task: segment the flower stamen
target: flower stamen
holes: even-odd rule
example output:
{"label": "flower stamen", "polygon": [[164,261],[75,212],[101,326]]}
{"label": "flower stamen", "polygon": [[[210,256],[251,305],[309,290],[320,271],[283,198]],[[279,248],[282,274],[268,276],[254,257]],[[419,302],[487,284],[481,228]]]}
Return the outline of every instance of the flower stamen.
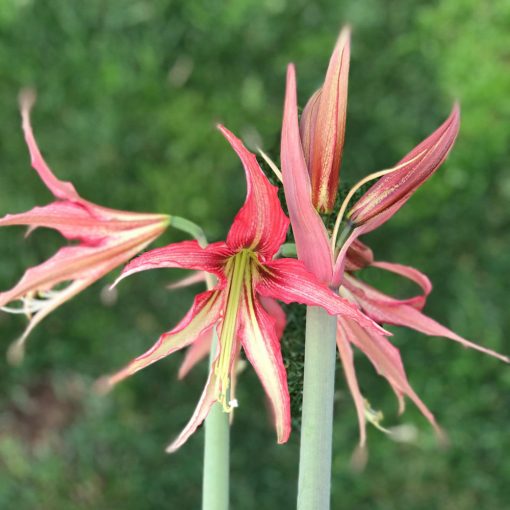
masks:
{"label": "flower stamen", "polygon": [[227,302],[219,341],[220,351],[218,362],[215,368],[215,373],[218,377],[218,385],[216,389],[218,400],[222,405],[224,411],[228,413],[232,411],[233,406],[229,396],[230,376],[230,368],[232,355],[232,351],[234,347],[237,318],[245,275],[248,268],[251,257],[251,251],[247,250],[242,250],[231,258],[227,263],[226,268],[226,273],[229,283]]}

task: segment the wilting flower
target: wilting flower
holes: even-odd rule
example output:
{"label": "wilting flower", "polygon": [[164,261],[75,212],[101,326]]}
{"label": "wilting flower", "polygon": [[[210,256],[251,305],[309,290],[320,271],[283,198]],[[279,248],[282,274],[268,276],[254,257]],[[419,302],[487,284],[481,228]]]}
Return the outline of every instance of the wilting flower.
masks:
{"label": "wilting flower", "polygon": [[[66,238],[77,243],[62,248],[45,262],[27,270],[18,283],[10,290],[0,293],[0,306],[2,310],[13,313],[24,313],[29,319],[29,323],[23,334],[10,350],[11,359],[15,360],[20,358],[26,338],[36,325],[51,312],[113,269],[126,262],[158,237],[168,226],[170,219],[167,215],[134,213],[100,207],[80,197],[71,183],[58,180],[43,159],[34,137],[30,122],[30,111],[36,96],[31,92],[24,92],[21,97],[22,124],[33,167],[56,200],[49,204],[23,213],[7,215],[0,219],[0,226],[27,225],[30,232],[39,227],[54,228]],[[20,301],[20,307],[5,306],[14,301]]]}
{"label": "wilting flower", "polygon": [[274,314],[268,313],[261,301],[263,297],[324,307],[331,314],[342,314],[363,326],[383,334],[384,330],[360,313],[357,308],[322,284],[305,267],[303,263],[294,259],[273,259],[285,239],[289,222],[282,209],[277,194],[277,189],[268,182],[255,158],[232,133],[220,125],[221,130],[242,161],[247,179],[247,195],[245,203],[236,216],[225,241],[213,243],[202,249],[194,240],[173,244],[143,254],[128,264],[122,273],[121,278],[143,270],[174,267],[205,271],[216,276],[218,282],[215,287],[196,296],[193,306],[181,322],[171,331],[162,335],[149,351],[135,359],[122,370],[108,378],[108,384],[112,385],[166,356],[178,350],[203,340],[206,334],[216,328],[218,336],[218,352],[212,364],[207,383],[198,405],[190,421],[167,451],[174,451],[181,446],[202,422],[215,402],[220,402],[225,412],[229,412],[236,404],[230,394],[234,363],[241,347],[260,378],[272,406],[279,444],[286,441],[291,429],[289,395]]}
{"label": "wilting flower", "polygon": [[[329,133],[339,132],[343,122],[333,123],[338,111],[345,112],[347,92],[347,77],[342,75],[342,69],[348,70],[348,64],[339,57],[348,58],[348,32],[343,31],[335,49],[328,71],[336,76],[337,89],[332,87],[328,95],[334,97],[334,90],[339,91],[335,101],[330,102],[330,110],[317,108],[317,97],[324,96],[327,79],[320,96],[313,96],[303,113],[300,132],[298,120],[295,70],[293,65],[288,66],[281,146],[281,159],[283,186],[299,259],[321,281],[339,290],[340,294],[377,322],[409,327],[430,335],[445,337],[508,362],[508,358],[464,339],[425,315],[421,312],[431,288],[428,278],[417,270],[406,266],[384,262],[374,262],[371,250],[357,238],[380,226],[398,211],[420,185],[432,175],[446,158],[453,145],[459,129],[459,107],[455,105],[448,119],[434,132],[391,169],[376,173],[361,181],[360,185],[376,177],[381,177],[357,202],[348,212],[346,222],[342,217],[357,187],[353,188],[342,205],[333,234],[328,233],[316,209],[318,205],[313,185],[314,151],[325,151],[320,147],[328,146],[327,154],[335,154],[334,160],[339,162],[343,144],[343,130],[341,137],[331,137],[327,134],[310,136],[310,126],[336,126]],[[433,416],[409,385],[399,353],[389,340],[377,332],[366,330],[363,325],[352,323],[348,318],[338,316],[337,344],[347,381],[355,402],[360,422],[360,443],[365,442],[365,415],[370,413],[358,387],[353,360],[352,344],[364,352],[381,375],[387,378],[398,396],[403,411],[403,396],[408,395],[439,432]],[[412,280],[422,287],[424,294],[407,300],[399,300],[386,295],[358,279],[356,272],[369,265],[398,274]],[[337,244],[337,235],[341,226],[341,233]]]}

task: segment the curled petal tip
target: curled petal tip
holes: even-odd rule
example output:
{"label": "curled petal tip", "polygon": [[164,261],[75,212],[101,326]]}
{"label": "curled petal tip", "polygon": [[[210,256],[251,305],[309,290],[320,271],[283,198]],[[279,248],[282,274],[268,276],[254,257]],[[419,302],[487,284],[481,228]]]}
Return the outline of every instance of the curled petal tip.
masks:
{"label": "curled petal tip", "polygon": [[121,273],[109,287],[109,289],[110,291],[115,289],[120,282],[121,281],[128,275],[126,274]]}
{"label": "curled petal tip", "polygon": [[18,101],[21,109],[24,111],[30,110],[36,102],[36,93],[35,89],[29,87],[27,88],[23,88],[20,92],[18,96]]}
{"label": "curled petal tip", "polygon": [[19,366],[23,362],[25,353],[24,343],[18,340],[10,345],[7,351],[6,356],[8,363],[14,366]]}
{"label": "curled petal tip", "polygon": [[175,447],[172,443],[165,448],[165,452],[169,454],[173,454],[178,448]]}
{"label": "curled petal tip", "polygon": [[93,386],[93,390],[96,394],[100,395],[104,395],[110,392],[115,384],[111,382],[111,377],[107,376],[104,376],[96,380]]}

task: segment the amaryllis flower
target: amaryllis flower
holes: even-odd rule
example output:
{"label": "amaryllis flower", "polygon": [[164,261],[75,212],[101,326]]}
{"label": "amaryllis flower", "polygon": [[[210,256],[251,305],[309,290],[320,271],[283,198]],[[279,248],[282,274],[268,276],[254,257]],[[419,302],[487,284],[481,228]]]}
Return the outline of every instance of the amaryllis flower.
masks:
{"label": "amaryllis flower", "polygon": [[[315,153],[335,155],[327,161],[340,161],[343,144],[343,121],[339,120],[338,112],[345,112],[347,93],[347,77],[341,73],[348,70],[348,32],[343,31],[333,54],[327,76],[334,75],[336,80],[327,79],[320,95],[313,96],[303,113],[300,130],[297,109],[296,77],[293,64],[288,66],[281,146],[281,159],[283,186],[296,245],[298,257],[318,279],[336,289],[362,311],[378,323],[406,326],[429,335],[442,336],[506,361],[508,358],[466,340],[425,315],[421,311],[431,287],[429,280],[417,270],[401,265],[373,261],[372,251],[357,238],[380,226],[398,211],[410,197],[439,167],[446,158],[453,145],[459,129],[459,106],[455,105],[448,119],[434,132],[392,168],[371,175],[361,181],[348,195],[338,214],[334,232],[330,235],[317,211],[318,204],[314,190]],[[359,417],[361,445],[365,440],[365,426],[366,402],[359,391],[353,361],[352,344],[363,351],[381,374],[388,379],[398,396],[402,411],[404,395],[410,397],[439,432],[433,416],[409,385],[398,350],[385,337],[374,331],[370,332],[362,325],[351,322],[349,318],[339,316],[337,342],[339,352],[348,384],[355,401]],[[423,294],[407,300],[398,300],[382,293],[357,278],[357,271],[369,265],[398,274],[412,280],[422,287]],[[381,178],[348,210],[345,221],[343,217],[357,188],[375,177]],[[328,86],[329,108],[318,108],[318,99],[324,96]],[[310,130],[314,126],[334,126],[311,137]],[[331,197],[332,189],[326,194]]]}
{"label": "amaryllis flower", "polygon": [[[34,327],[51,312],[106,274],[133,257],[159,236],[168,226],[170,219],[167,215],[135,213],[110,209],[96,205],[80,197],[72,184],[57,179],[44,160],[33,135],[29,114],[35,100],[34,92],[26,92],[21,95],[22,124],[33,167],[56,200],[48,205],[34,208],[27,212],[7,215],[0,219],[0,226],[27,225],[30,232],[39,227],[54,228],[74,244],[59,249],[57,253],[46,261],[27,270],[19,282],[11,289],[0,293],[0,306],[2,310],[13,313],[24,313],[29,319],[29,323],[23,334],[9,351],[14,361],[22,355],[25,340]],[[15,301],[21,302],[19,307],[6,306]]]}
{"label": "amaryllis flower", "polygon": [[272,404],[278,443],[287,441],[291,426],[289,396],[274,313],[268,313],[261,298],[273,298],[287,303],[296,302],[324,307],[330,314],[341,314],[368,329],[384,334],[384,330],[360,313],[357,308],[322,284],[305,267],[303,263],[294,259],[273,259],[284,241],[289,222],[282,209],[277,194],[277,189],[268,182],[255,158],[231,132],[221,126],[219,128],[237,153],[243,164],[247,180],[247,195],[245,203],[236,216],[225,241],[213,243],[204,248],[192,240],[173,244],[143,254],[128,264],[120,278],[149,269],[177,267],[205,271],[216,276],[218,282],[215,287],[196,296],[193,306],[181,322],[171,331],[162,335],[154,346],[107,380],[112,385],[170,354],[204,339],[204,335],[216,328],[218,339],[218,353],[213,362],[205,389],[191,420],[174,442],[168,447],[168,451],[174,451],[181,446],[202,422],[215,402],[220,402],[225,412],[230,412],[235,405],[230,394],[234,363],[241,347],[256,371]]}

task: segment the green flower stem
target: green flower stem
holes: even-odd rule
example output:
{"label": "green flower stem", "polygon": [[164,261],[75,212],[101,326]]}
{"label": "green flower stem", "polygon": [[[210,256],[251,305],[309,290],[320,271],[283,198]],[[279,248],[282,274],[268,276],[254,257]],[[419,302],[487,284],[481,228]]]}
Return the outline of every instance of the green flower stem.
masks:
{"label": "green flower stem", "polygon": [[169,224],[173,227],[189,234],[198,241],[201,246],[203,247],[207,246],[207,240],[205,235],[201,227],[191,221],[181,217],[171,215]]}
{"label": "green flower stem", "polygon": [[[205,435],[203,481],[203,491],[202,510],[228,510],[229,506],[229,415],[223,411],[221,404],[215,403],[212,407],[205,421]],[[209,364],[211,365],[216,353],[218,338],[214,332]]]}
{"label": "green flower stem", "polygon": [[305,360],[299,473],[297,510],[329,510],[330,506],[333,409],[336,354],[336,317],[328,315],[326,311],[317,307],[308,307],[306,321]]}

